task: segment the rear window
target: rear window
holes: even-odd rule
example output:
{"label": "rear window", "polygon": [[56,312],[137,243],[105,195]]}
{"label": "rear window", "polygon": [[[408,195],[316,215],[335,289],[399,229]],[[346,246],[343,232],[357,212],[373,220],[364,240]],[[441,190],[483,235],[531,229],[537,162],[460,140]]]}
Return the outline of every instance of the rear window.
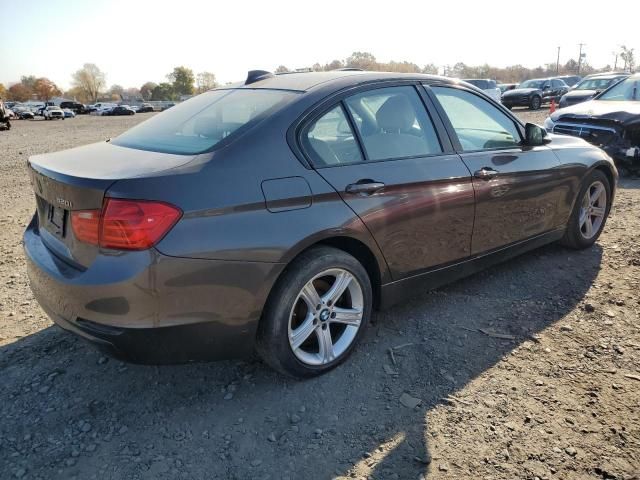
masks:
{"label": "rear window", "polygon": [[197,154],[211,150],[223,140],[232,135],[241,133],[263,118],[279,109],[297,94],[289,91],[258,89],[254,90],[244,89],[231,89],[229,90],[216,90],[204,93],[177,105],[129,130],[112,140],[113,144],[136,149],[178,154]]}
{"label": "rear window", "polygon": [[464,81],[473,85],[480,89],[485,90],[491,88],[488,81],[487,80],[477,79],[466,79]]}

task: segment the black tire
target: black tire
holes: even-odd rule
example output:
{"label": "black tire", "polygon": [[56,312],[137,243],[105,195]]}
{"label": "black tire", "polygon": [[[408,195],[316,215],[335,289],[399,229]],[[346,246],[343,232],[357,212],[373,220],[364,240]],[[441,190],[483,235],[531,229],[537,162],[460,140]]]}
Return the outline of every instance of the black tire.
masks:
{"label": "black tire", "polygon": [[[314,247],[303,253],[289,265],[274,287],[265,306],[258,330],[255,349],[266,363],[283,374],[298,378],[309,378],[325,373],[342,363],[351,353],[365,331],[371,315],[373,301],[371,283],[368,275],[361,263],[352,256],[341,250],[330,247]],[[295,355],[289,340],[289,326],[290,316],[300,293],[305,285],[318,274],[333,268],[346,270],[357,280],[362,292],[362,318],[356,334],[346,350],[330,362],[320,365],[311,365],[302,361]]]}
{"label": "black tire", "polygon": [[[605,226],[611,207],[611,185],[606,175],[601,170],[594,170],[584,180],[579,193],[574,203],[574,207],[569,219],[564,236],[560,242],[564,246],[575,249],[585,249],[590,247],[596,242]],[[604,186],[606,194],[606,204],[604,218],[592,237],[586,239],[581,230],[580,217],[582,207],[582,203],[586,193],[596,182],[600,182]]]}
{"label": "black tire", "polygon": [[535,95],[531,98],[529,106],[530,111],[531,110],[536,110],[540,109],[542,103],[542,99],[539,96]]}

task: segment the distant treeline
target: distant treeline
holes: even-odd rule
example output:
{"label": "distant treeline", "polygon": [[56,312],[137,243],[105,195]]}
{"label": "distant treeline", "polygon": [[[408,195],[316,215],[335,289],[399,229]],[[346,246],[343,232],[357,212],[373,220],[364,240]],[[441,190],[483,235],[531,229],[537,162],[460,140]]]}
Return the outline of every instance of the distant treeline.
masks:
{"label": "distant treeline", "polygon": [[[95,102],[99,99],[118,101],[135,99],[164,101],[175,100],[208,90],[218,85],[215,74],[207,71],[196,74],[190,69],[183,66],[175,67],[172,72],[165,76],[168,81],[157,83],[149,81],[138,87],[125,87],[115,84],[107,89],[106,76],[95,64],[87,63],[72,75],[72,88],[63,92],[47,77],[22,76],[20,81],[7,88],[0,83],[0,98],[21,101],[32,99],[45,100],[60,95],[86,103]],[[302,70],[325,71],[336,70],[342,68],[357,68],[370,71],[379,71],[438,74],[459,78],[490,78],[506,83],[517,83],[532,78],[562,75],[588,74],[615,70],[634,71],[635,65],[634,49],[622,46],[613,66],[607,65],[601,68],[595,68],[584,60],[579,64],[574,58],[561,65],[551,63],[533,68],[516,65],[501,68],[488,65],[472,66],[459,62],[451,66],[441,66],[431,63],[422,66],[408,61],[378,62],[374,55],[368,52],[355,52],[343,60],[335,60],[324,64],[316,63],[309,67],[292,69],[295,71]],[[280,65],[275,70],[276,74],[292,71],[286,65]]]}

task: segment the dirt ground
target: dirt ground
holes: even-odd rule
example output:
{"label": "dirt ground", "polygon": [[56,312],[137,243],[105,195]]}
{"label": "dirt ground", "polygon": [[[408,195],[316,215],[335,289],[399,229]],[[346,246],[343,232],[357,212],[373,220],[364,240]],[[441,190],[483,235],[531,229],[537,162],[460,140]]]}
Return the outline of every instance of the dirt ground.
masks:
{"label": "dirt ground", "polygon": [[[321,378],[300,382],[281,377],[256,360],[162,367],[129,365],[102,356],[90,346],[52,325],[35,301],[29,289],[20,237],[35,208],[24,164],[30,155],[105,140],[143,119],[145,115],[115,118],[81,117],[64,121],[16,121],[11,132],[0,132],[0,344],[0,478],[59,479],[324,479],[336,478],[385,479],[640,479],[640,214],[640,180],[623,179],[605,232],[594,248],[576,253],[553,244],[439,290],[422,292],[414,300],[375,315],[361,344],[346,364]],[[546,112],[515,111],[526,120],[542,123]]]}

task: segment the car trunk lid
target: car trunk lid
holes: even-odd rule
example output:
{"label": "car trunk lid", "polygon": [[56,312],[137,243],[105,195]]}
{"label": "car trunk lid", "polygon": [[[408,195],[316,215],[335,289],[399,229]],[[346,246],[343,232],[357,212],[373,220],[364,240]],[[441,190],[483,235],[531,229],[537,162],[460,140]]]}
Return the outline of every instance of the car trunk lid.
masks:
{"label": "car trunk lid", "polygon": [[189,163],[195,156],[165,154],[132,149],[101,142],[101,143],[50,154],[36,155],[29,159],[29,173],[33,189],[36,196],[38,227],[43,243],[59,257],[78,268],[86,268],[91,264],[100,250],[98,246],[82,242],[76,239],[71,224],[71,212],[82,210],[100,210],[110,187],[119,179],[148,176]]}

